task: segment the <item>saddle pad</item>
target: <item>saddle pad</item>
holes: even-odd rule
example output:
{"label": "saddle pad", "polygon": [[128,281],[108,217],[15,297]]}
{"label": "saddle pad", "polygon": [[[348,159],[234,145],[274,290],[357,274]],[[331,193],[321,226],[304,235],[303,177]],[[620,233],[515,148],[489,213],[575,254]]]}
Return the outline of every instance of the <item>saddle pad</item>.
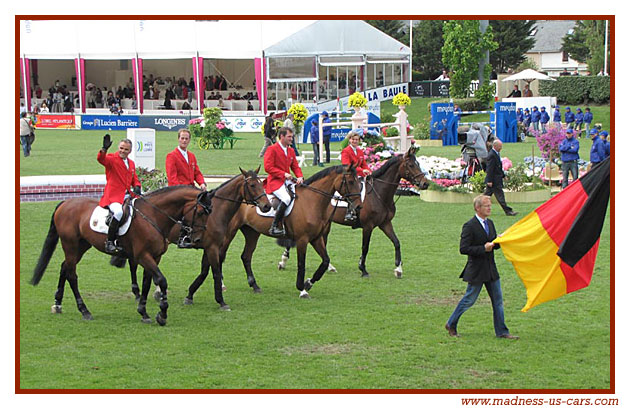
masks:
{"label": "saddle pad", "polygon": [[[95,232],[107,234],[109,228],[105,222],[107,217],[109,213],[109,209],[97,206],[94,210],[90,218],[90,228]],[[131,223],[133,214],[133,207],[130,207],[130,212],[126,222],[119,228],[118,233],[119,236],[126,234]],[[132,204],[135,200],[137,199],[133,199]]]}
{"label": "saddle pad", "polygon": [[[344,208],[348,207],[348,202],[341,200],[342,197],[340,193],[336,192],[335,192],[332,199],[331,200],[331,206],[335,207],[333,206]],[[362,186],[361,187],[361,202],[364,202],[365,198],[366,190],[365,180],[364,180],[362,181],[361,182]]]}
{"label": "saddle pad", "polygon": [[[257,214],[263,217],[275,217],[276,211],[273,207],[267,213],[263,213],[260,209],[261,208],[256,207]],[[291,212],[293,208],[295,201],[295,199],[291,201],[289,205],[285,211],[285,217],[288,216]],[[288,186],[292,191],[295,195],[295,188],[293,183],[289,183],[285,186]],[[267,194],[267,197],[270,202],[276,197],[273,194]]]}

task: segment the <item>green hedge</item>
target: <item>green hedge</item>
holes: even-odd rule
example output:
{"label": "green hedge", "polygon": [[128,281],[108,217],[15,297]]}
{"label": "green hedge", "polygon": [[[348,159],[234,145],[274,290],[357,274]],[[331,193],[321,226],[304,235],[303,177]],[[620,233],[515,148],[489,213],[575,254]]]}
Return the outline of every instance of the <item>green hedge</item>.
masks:
{"label": "green hedge", "polygon": [[[485,103],[476,98],[465,98],[463,99],[453,99],[453,103],[458,105],[462,111],[475,111],[484,110],[488,109],[488,104]],[[428,105],[430,111],[430,103],[447,103],[451,102],[449,98],[445,98],[443,99],[438,99],[432,100]]]}
{"label": "green hedge", "polygon": [[564,76],[558,77],[557,81],[540,81],[539,86],[539,92],[541,96],[556,96],[559,104],[578,104],[590,102],[600,104],[609,102],[610,98],[610,78],[605,76]]}

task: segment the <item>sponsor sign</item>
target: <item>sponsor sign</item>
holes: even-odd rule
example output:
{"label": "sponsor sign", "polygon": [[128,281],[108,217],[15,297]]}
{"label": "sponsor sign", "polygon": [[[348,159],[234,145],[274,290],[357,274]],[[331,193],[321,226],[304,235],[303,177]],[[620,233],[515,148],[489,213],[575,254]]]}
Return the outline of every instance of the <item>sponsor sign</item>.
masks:
{"label": "sponsor sign", "polygon": [[227,127],[232,130],[236,133],[245,132],[260,132],[261,129],[264,122],[264,116],[227,116],[220,118],[225,122]]}
{"label": "sponsor sign", "polygon": [[156,129],[140,128],[129,128],[127,131],[127,138],[131,140],[133,145],[130,157],[135,163],[137,167],[143,167],[152,170],[155,168],[155,158],[156,152],[155,135]]}
{"label": "sponsor sign", "polygon": [[111,115],[85,115],[81,117],[81,128],[88,130],[125,130],[129,128],[139,128],[139,116]]}
{"label": "sponsor sign", "polygon": [[181,116],[139,116],[139,127],[144,128],[149,128],[154,129],[160,131],[177,131],[180,129],[188,127],[188,116],[185,117]]}
{"label": "sponsor sign", "polygon": [[57,115],[41,114],[35,116],[34,124],[36,128],[40,129],[45,128],[53,128],[74,129],[78,128],[75,119],[75,115]]}
{"label": "sponsor sign", "polygon": [[449,97],[449,91],[450,81],[414,81],[409,84],[409,88],[410,92],[408,95],[414,97]]}

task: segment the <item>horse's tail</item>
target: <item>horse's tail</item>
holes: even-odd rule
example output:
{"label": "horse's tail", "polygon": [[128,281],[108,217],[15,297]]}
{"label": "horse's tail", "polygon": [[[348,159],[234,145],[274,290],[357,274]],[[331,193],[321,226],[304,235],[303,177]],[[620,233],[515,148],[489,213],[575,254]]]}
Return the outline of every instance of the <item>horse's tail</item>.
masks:
{"label": "horse's tail", "polygon": [[32,280],[29,282],[33,285],[37,285],[40,281],[56,248],[56,246],[59,240],[59,236],[55,225],[54,218],[56,212],[60,205],[64,203],[63,201],[58,204],[53,212],[48,233],[46,238],[37,264],[34,270]]}
{"label": "horse's tail", "polygon": [[280,246],[287,249],[292,248],[296,246],[296,242],[293,239],[289,238],[278,238],[277,240],[276,238],[276,243]]}

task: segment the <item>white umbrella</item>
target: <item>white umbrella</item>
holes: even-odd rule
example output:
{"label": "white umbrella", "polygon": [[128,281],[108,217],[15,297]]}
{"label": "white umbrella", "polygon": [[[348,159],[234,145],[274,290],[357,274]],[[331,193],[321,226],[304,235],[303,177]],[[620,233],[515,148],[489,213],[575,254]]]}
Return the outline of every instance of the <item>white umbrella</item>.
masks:
{"label": "white umbrella", "polygon": [[545,80],[551,80],[555,81],[555,79],[532,69],[526,69],[518,73],[505,78],[501,81],[505,82],[508,81],[523,80],[529,83],[530,82],[536,79]]}

